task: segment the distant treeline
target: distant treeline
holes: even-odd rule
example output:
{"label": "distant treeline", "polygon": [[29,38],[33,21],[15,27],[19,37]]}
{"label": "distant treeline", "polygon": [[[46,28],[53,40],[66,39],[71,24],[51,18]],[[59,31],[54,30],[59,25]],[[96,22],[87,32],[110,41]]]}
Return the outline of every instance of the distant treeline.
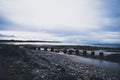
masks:
{"label": "distant treeline", "polygon": [[53,43],[62,43],[59,41],[45,41],[33,40],[0,40],[0,42],[44,42],[48,43],[46,42]]}

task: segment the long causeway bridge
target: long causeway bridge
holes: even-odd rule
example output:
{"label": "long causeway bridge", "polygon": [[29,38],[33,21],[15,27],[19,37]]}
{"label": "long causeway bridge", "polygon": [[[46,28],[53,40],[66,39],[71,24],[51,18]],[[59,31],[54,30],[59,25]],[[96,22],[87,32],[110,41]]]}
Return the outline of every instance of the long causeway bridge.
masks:
{"label": "long causeway bridge", "polygon": [[[52,52],[61,53],[72,55],[82,56],[86,57],[90,57],[103,59],[104,57],[104,52],[100,51],[102,52],[100,52],[96,55],[95,49],[96,50],[101,50],[105,49],[101,47],[97,47],[83,46],[77,46],[63,45],[20,45],[22,46],[19,45],[20,48],[24,48],[22,47],[29,49],[35,50],[46,51]],[[88,52],[89,49],[89,54]]]}

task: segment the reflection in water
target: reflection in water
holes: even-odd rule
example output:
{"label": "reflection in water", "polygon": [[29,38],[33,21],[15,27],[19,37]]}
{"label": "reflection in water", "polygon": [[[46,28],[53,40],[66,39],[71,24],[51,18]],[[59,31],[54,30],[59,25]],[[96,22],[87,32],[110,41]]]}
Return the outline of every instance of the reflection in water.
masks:
{"label": "reflection in water", "polygon": [[74,55],[72,55],[62,54],[68,56],[69,57],[78,61],[78,62],[87,63],[88,64],[97,66],[109,69],[115,71],[120,71],[120,63],[111,62],[97,59],[87,58]]}
{"label": "reflection in water", "polygon": [[66,43],[56,43],[44,42],[2,42],[2,44],[8,44],[21,45],[27,45],[25,44],[30,45],[76,45],[78,44]]}
{"label": "reflection in water", "polygon": [[103,60],[99,60],[99,63],[102,64],[103,64]]}

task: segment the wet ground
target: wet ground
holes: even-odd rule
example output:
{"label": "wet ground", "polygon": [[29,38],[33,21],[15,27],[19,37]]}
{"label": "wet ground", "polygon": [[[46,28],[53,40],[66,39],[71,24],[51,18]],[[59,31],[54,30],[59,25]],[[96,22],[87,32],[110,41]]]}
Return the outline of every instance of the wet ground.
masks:
{"label": "wet ground", "polygon": [[1,51],[0,58],[1,56],[0,60],[2,68],[1,73],[5,72],[8,75],[1,75],[3,78],[4,76],[8,78],[8,79],[5,80],[120,80],[120,75],[119,71],[115,71],[109,70],[106,68],[100,66],[94,65],[87,63],[84,62],[72,56],[67,55],[63,55],[56,53],[45,51],[41,51],[26,49],[19,49],[15,47],[10,47],[2,50],[7,50],[5,51]]}

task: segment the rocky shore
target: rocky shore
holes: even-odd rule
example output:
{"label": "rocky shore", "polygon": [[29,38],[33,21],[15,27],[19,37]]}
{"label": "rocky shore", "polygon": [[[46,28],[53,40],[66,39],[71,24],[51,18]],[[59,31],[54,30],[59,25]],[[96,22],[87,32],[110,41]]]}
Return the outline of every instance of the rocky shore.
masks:
{"label": "rocky shore", "polygon": [[2,46],[0,49],[0,61],[1,65],[5,71],[6,75],[6,77],[4,77],[0,78],[0,79],[7,80],[120,80],[120,73],[118,72],[113,72],[109,70],[99,67],[92,65],[82,63],[78,62],[75,61],[69,58],[68,56],[62,55],[55,53],[47,51],[40,51],[23,48],[19,48],[14,46]]}

